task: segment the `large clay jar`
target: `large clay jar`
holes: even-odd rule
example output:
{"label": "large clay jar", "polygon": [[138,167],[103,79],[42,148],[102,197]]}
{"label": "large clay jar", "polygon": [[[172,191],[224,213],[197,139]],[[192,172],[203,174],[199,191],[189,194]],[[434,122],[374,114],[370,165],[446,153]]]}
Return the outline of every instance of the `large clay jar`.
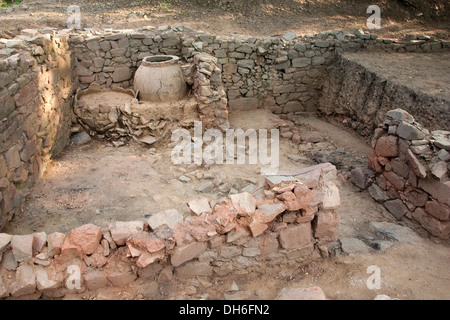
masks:
{"label": "large clay jar", "polygon": [[170,55],[157,55],[144,57],[140,66],[135,73],[134,82],[134,88],[138,95],[139,100],[143,101],[162,102],[167,102],[180,100],[186,95],[187,87],[179,62],[179,57]]}

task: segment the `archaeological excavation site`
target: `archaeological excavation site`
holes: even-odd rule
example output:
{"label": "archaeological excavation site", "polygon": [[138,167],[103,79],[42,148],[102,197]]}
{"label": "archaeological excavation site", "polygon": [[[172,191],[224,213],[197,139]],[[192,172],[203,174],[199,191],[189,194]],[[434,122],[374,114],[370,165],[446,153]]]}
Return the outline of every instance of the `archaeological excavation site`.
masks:
{"label": "archaeological excavation site", "polygon": [[[49,27],[26,27],[12,34],[4,32],[0,41],[0,300],[72,299],[89,300],[171,300],[450,299],[450,76],[450,34],[408,32],[395,39],[360,26],[344,30],[321,31],[306,35],[291,31],[273,35],[209,32],[179,22],[149,26],[81,28]],[[23,4],[13,12],[31,11]]]}

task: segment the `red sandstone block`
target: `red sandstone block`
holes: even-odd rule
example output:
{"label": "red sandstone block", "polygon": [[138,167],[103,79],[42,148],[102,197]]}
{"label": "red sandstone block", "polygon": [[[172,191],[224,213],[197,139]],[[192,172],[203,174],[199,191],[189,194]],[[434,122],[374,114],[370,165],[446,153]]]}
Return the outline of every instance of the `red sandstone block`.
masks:
{"label": "red sandstone block", "polygon": [[390,135],[391,136],[383,136],[379,138],[376,144],[375,148],[375,152],[378,157],[397,157],[399,152],[398,147],[398,138],[394,136]]}
{"label": "red sandstone block", "polygon": [[403,191],[405,186],[405,179],[398,175],[392,171],[386,172],[387,171],[383,172],[383,176],[398,190]]}
{"label": "red sandstone block", "polygon": [[336,241],[337,238],[335,232],[340,220],[340,218],[336,210],[331,210],[327,211],[319,211],[316,218],[313,221],[312,228],[313,226],[314,237],[322,241]]}
{"label": "red sandstone block", "polygon": [[444,204],[442,204],[436,201],[428,201],[427,203],[426,201],[425,209],[427,213],[440,220],[443,221],[449,220],[450,216],[450,207]]}

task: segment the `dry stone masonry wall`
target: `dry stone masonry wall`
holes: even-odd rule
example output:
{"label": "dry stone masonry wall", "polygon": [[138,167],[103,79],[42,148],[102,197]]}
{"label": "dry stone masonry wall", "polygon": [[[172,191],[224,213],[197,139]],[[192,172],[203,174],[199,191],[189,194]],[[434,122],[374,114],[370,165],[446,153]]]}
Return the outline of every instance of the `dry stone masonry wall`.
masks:
{"label": "dry stone masonry wall", "polygon": [[56,37],[50,35],[28,36],[26,41],[18,40],[0,40],[0,230],[12,215],[20,210],[20,206],[29,189],[43,172],[46,162],[50,157],[59,153],[66,145],[70,136],[70,130],[73,114],[71,110],[73,89],[72,80],[71,57],[66,36]]}
{"label": "dry stone masonry wall", "polygon": [[450,47],[450,42],[436,40],[426,36],[416,36],[410,35],[403,41],[395,41],[388,39],[379,39],[376,34],[365,33],[360,30],[353,34],[344,31],[326,32],[311,36],[301,36],[291,33],[276,37],[260,38],[246,36],[226,37],[218,37],[202,32],[198,32],[184,26],[172,27],[165,26],[158,28],[144,28],[136,30],[112,31],[109,34],[103,31],[74,35],[70,38],[71,47],[78,63],[76,69],[81,89],[86,88],[93,82],[107,88],[120,86],[126,88],[132,85],[133,75],[143,57],[150,55],[167,54],[181,56],[186,62],[192,62],[194,56],[200,53],[207,53],[217,58],[217,66],[222,70],[222,79],[226,93],[230,110],[255,109],[259,107],[269,108],[276,113],[291,113],[317,110],[317,104],[324,81],[328,78],[326,66],[333,62],[338,52],[365,50],[380,50],[388,52],[430,52],[446,50]]}
{"label": "dry stone masonry wall", "polygon": [[450,132],[442,130],[429,131],[414,120],[413,116],[401,109],[396,109],[387,112],[386,120],[375,131],[372,143],[372,149],[369,159],[369,168],[357,168],[352,171],[352,181],[359,187],[367,190],[376,201],[383,203],[387,210],[399,220],[405,217],[415,220],[425,229],[435,236],[446,239],[450,238],[450,182],[449,178],[450,162]]}
{"label": "dry stone masonry wall", "polygon": [[[383,121],[387,111],[397,108],[401,108],[414,115],[418,121],[429,128],[450,128],[450,101],[447,99],[416,91],[387,78],[381,74],[369,70],[356,61],[350,59],[343,55],[337,55],[335,60],[327,67],[328,76],[324,79],[323,86],[317,107],[320,112],[327,116],[333,116],[345,123],[362,135],[370,137],[377,126]],[[424,48],[428,44],[423,44],[419,46]],[[440,48],[433,43],[433,47]],[[421,49],[424,53],[428,51]]]}
{"label": "dry stone masonry wall", "polygon": [[266,176],[266,189],[254,195],[247,192],[232,195],[214,203],[203,196],[188,202],[191,213],[189,217],[183,217],[177,210],[171,209],[154,214],[145,221],[114,222],[104,229],[92,224],[83,225],[66,234],[56,232],[48,235],[44,232],[25,235],[11,235],[0,232],[0,298],[60,298],[71,292],[72,270],[79,270],[79,292],[112,286],[123,287],[138,279],[157,279],[162,283],[177,277],[225,277],[231,273],[244,275],[255,272],[263,272],[267,266],[284,264],[297,267],[303,263],[328,255],[328,243],[336,240],[335,230],[339,222],[337,211],[340,205],[339,191],[333,181],[336,175],[336,168],[328,162],[318,165],[289,172],[282,176]]}

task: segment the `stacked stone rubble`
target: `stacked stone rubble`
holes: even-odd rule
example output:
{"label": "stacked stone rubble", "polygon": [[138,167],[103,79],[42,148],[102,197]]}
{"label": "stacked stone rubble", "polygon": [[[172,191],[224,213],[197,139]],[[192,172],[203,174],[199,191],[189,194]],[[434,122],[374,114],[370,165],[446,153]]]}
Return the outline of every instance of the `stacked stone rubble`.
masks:
{"label": "stacked stone rubble", "polygon": [[[172,209],[153,214],[145,221],[112,222],[104,229],[92,224],[87,224],[73,230],[67,235],[58,232],[47,234],[43,232],[26,235],[12,235],[0,233],[0,298],[59,298],[74,291],[94,290],[109,286],[122,287],[139,278],[158,277],[163,281],[175,277],[212,276],[221,277],[231,274],[246,274],[250,272],[263,272],[269,265],[288,265],[294,267],[327,254],[327,243],[336,240],[335,232],[339,219],[336,209],[340,206],[339,191],[332,181],[336,174],[336,168],[328,163],[285,173],[283,176],[268,176],[265,190],[255,195],[246,192],[232,195],[214,203],[205,198],[194,199],[187,204],[192,212],[191,216],[183,218],[177,210]],[[79,287],[75,287],[78,275],[79,273]]]}
{"label": "stacked stone rubble", "polygon": [[375,131],[372,143],[372,149],[369,159],[368,165],[370,169],[359,168],[352,170],[352,181],[362,189],[367,189],[373,198],[382,204],[399,220],[406,216],[416,221],[424,228],[435,236],[446,239],[450,238],[450,182],[449,178],[450,158],[450,132],[442,130],[429,131],[414,120],[413,116],[400,108],[387,112],[385,121]]}
{"label": "stacked stone rubble", "polygon": [[27,192],[43,171],[45,163],[50,157],[58,154],[68,142],[73,114],[71,110],[72,85],[71,58],[66,37],[40,36],[30,37],[25,40],[6,40],[0,42],[0,195],[0,230],[18,209]]}
{"label": "stacked stone rubble", "polygon": [[93,82],[108,88],[119,86],[125,88],[132,86],[133,75],[143,57],[158,54],[171,54],[183,57],[187,62],[193,62],[195,56],[200,53],[207,53],[217,58],[216,64],[220,70],[230,109],[255,109],[261,107],[269,108],[275,112],[286,114],[307,111],[316,111],[318,99],[324,82],[327,78],[326,66],[332,62],[338,52],[364,50],[382,50],[390,52],[433,52],[449,48],[449,41],[438,41],[429,37],[412,37],[399,41],[378,38],[375,34],[368,34],[359,30],[353,34],[343,31],[325,32],[312,36],[300,36],[289,34],[278,37],[258,38],[245,36],[229,37],[218,37],[202,32],[195,31],[187,27],[175,26],[176,27],[146,28],[105,33],[97,32],[72,35],[70,39],[71,46],[78,64],[76,69],[81,89],[87,88]]}

